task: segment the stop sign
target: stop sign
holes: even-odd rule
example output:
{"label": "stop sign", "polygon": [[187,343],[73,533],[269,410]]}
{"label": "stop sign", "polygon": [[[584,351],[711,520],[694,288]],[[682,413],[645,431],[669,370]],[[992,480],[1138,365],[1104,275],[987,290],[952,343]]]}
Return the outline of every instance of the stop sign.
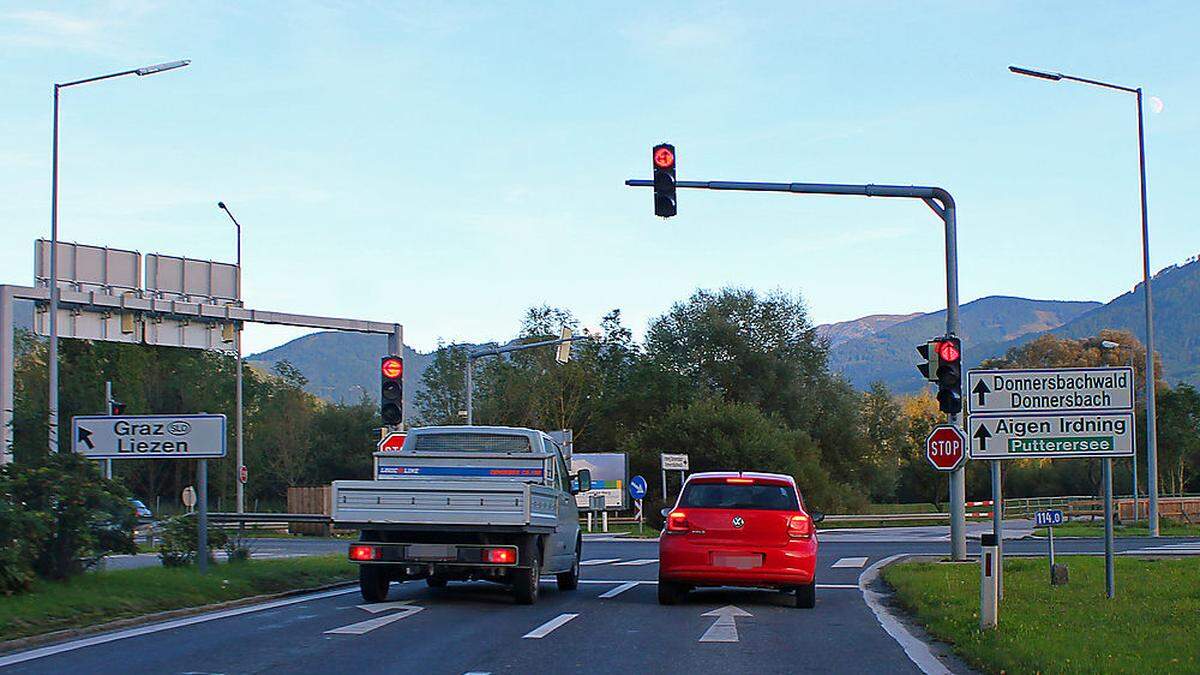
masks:
{"label": "stop sign", "polygon": [[383,452],[395,452],[401,449],[406,438],[406,434],[402,432],[391,432],[378,443],[378,451]]}
{"label": "stop sign", "polygon": [[932,430],[926,441],[926,457],[936,470],[943,471],[952,471],[958,468],[965,459],[967,452],[966,438],[964,434],[957,426],[949,425],[940,425]]}

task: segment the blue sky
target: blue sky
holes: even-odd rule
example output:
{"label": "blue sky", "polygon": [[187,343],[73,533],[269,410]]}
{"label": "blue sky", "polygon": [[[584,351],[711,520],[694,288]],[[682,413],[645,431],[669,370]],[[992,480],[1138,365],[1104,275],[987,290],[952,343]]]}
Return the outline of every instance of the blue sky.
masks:
{"label": "blue sky", "polygon": [[[920,202],[681,191],[678,218],[654,218],[649,191],[623,187],[624,178],[649,176],[649,146],[664,139],[677,144],[680,179],[930,184],[947,187],[958,201],[962,301],[995,294],[1103,301],[1128,290],[1141,275],[1134,97],[1010,75],[1013,62],[1140,86],[1164,105],[1146,116],[1153,267],[1172,265],[1200,251],[1193,196],[1200,145],[1200,6],[1195,3],[336,3],[0,3],[0,282],[31,283],[33,238],[48,235],[51,84],[181,57],[194,60],[189,69],[68,89],[63,94],[60,223],[62,239],[221,260],[234,257],[233,230],[214,204],[223,199],[244,224],[244,297],[255,308],[402,322],[409,345],[428,350],[439,341],[508,338],[525,307],[543,303],[568,307],[588,326],[618,307],[635,330],[698,287],[743,286],[801,293],[818,323],[875,313],[937,310],[944,305],[941,224]],[[303,332],[252,326],[245,337],[249,351],[270,347]]]}

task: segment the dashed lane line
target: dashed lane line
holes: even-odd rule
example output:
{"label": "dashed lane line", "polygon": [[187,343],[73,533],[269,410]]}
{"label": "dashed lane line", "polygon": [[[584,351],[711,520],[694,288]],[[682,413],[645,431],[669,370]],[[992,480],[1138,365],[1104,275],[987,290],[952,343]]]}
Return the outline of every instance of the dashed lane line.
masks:
{"label": "dashed lane line", "polygon": [[536,628],[523,636],[523,639],[541,639],[572,620],[578,616],[578,613],[564,613]]}
{"label": "dashed lane line", "polygon": [[652,564],[659,562],[657,558],[653,559],[640,559],[617,562],[612,566],[640,566]]}
{"label": "dashed lane line", "polygon": [[866,565],[868,558],[866,557],[845,557],[840,559],[830,566],[833,568],[849,568],[860,569]]}
{"label": "dashed lane line", "polygon": [[601,565],[619,562],[621,559],[592,559],[581,561],[580,564],[582,566],[592,566]]}
{"label": "dashed lane line", "polygon": [[632,582],[625,582],[602,594],[598,597],[603,599],[612,598],[639,585],[639,582],[634,581]]}

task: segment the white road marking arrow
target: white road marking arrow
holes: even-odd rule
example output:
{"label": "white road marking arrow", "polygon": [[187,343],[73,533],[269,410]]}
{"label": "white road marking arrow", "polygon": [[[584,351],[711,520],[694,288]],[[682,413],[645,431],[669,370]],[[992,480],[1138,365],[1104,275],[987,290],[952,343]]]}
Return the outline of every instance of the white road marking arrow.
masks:
{"label": "white road marking arrow", "polygon": [[420,612],[425,608],[406,604],[412,601],[397,601],[399,602],[377,603],[366,605],[359,605],[360,608],[372,613],[378,613],[392,609],[401,610],[395,613],[359,622],[338,628],[325,631],[325,634],[360,635],[367,633]]}
{"label": "white road marking arrow", "polygon": [[751,614],[735,606],[730,605],[701,614],[706,617],[717,617],[713,624],[700,638],[698,642],[710,642],[737,643],[739,639],[735,621],[735,617],[751,617]]}

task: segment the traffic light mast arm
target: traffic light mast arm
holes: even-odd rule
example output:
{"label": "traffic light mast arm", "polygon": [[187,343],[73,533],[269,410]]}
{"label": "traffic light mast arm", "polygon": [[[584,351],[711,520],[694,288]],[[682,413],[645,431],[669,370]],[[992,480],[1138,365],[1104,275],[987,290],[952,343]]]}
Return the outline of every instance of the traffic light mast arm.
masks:
{"label": "traffic light mast arm", "polygon": [[480,350],[468,354],[468,359],[472,361],[482,357],[493,356],[497,356],[502,354],[549,346],[555,346],[564,343],[589,339],[593,337],[585,334],[566,338],[560,338],[532,343],[523,344]]}
{"label": "traffic light mast arm", "polygon": [[[946,335],[957,335],[959,310],[957,279],[956,203],[948,191],[939,187],[862,184],[782,183],[726,181],[676,181],[675,188],[681,188],[738,191],[777,192],[801,194],[818,194],[922,199],[945,223],[945,248],[947,299]],[[654,187],[654,180],[631,179],[624,182],[628,187]]]}

